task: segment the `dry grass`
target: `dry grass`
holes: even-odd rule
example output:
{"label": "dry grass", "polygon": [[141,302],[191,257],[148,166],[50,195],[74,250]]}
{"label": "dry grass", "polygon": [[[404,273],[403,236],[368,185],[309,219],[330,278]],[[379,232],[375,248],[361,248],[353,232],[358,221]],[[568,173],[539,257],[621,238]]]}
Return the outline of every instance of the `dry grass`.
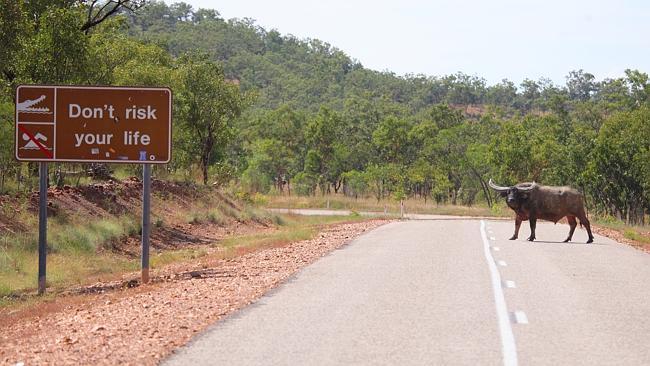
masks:
{"label": "dry grass", "polygon": [[[356,199],[342,195],[338,195],[312,196],[287,196],[275,195],[266,197],[264,201],[266,206],[270,208],[292,208],[343,209],[357,211],[367,211],[386,212],[389,214],[400,214],[400,202],[388,199],[380,201],[370,198],[360,198]],[[513,215],[505,205],[496,205],[493,209],[483,205],[470,206],[438,205],[433,201],[421,199],[408,199],[403,202],[406,213],[423,214],[456,215],[461,216],[486,216],[509,217]]]}

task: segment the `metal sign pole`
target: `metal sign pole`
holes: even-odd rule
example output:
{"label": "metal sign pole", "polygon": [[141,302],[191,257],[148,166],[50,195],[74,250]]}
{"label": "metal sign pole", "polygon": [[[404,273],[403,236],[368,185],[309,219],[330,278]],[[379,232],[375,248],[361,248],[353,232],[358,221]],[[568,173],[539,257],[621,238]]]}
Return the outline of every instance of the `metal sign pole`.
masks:
{"label": "metal sign pole", "polygon": [[38,277],[38,294],[40,295],[45,293],[46,289],[46,267],[47,245],[47,188],[48,167],[47,162],[40,162],[39,165],[39,244],[38,248],[39,254]]}
{"label": "metal sign pole", "polygon": [[149,245],[150,223],[150,197],[151,175],[151,164],[143,164],[143,203],[142,210],[143,208],[142,221],[142,255],[141,259],[142,275],[142,283],[149,283]]}

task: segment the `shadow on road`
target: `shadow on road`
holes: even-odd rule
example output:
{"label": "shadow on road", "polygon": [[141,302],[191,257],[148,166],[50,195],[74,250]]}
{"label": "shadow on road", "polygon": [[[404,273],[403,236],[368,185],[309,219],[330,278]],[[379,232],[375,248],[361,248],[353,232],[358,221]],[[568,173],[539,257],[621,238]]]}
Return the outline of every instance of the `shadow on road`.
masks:
{"label": "shadow on road", "polygon": [[552,244],[571,245],[608,245],[604,243],[591,242],[593,243],[575,242],[569,242],[555,241],[551,241],[535,240],[534,242],[530,242],[526,241],[525,242],[533,244],[539,243],[540,244]]}

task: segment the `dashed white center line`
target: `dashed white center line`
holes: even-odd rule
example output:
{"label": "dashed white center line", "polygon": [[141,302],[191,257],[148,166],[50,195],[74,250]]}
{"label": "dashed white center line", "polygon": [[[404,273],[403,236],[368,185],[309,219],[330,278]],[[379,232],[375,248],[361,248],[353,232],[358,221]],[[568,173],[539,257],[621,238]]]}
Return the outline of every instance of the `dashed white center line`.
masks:
{"label": "dashed white center line", "polygon": [[514,321],[518,324],[528,324],[528,319],[526,315],[523,311],[516,311],[513,313]]}
{"label": "dashed white center line", "polygon": [[497,261],[497,264],[501,266],[506,267],[507,265],[508,264],[504,261],[502,260],[498,260],[500,261]]}
{"label": "dashed white center line", "polygon": [[500,251],[500,248],[495,246],[491,247],[492,249],[492,250],[496,251]]}
{"label": "dashed white center line", "polygon": [[501,284],[501,280],[499,272],[495,264],[495,261],[490,251],[489,244],[485,231],[485,221],[481,219],[481,224],[480,228],[481,236],[484,246],[484,253],[490,273],[494,297],[502,347],[503,362],[504,366],[514,366],[518,365],[516,346],[509,316]]}
{"label": "dashed white center line", "polygon": [[490,237],[490,240],[494,241],[497,239],[494,237]]}
{"label": "dashed white center line", "polygon": [[515,282],[510,280],[505,280],[503,284],[506,288],[516,288],[516,286]]}

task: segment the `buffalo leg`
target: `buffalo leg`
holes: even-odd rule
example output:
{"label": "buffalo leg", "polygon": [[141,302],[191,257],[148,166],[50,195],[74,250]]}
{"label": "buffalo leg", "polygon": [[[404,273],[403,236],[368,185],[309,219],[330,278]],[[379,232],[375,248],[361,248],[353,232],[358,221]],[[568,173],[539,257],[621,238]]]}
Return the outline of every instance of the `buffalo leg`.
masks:
{"label": "buffalo leg", "polygon": [[509,240],[514,240],[518,238],[518,234],[522,221],[518,216],[517,216],[515,220],[515,231],[513,235]]}
{"label": "buffalo leg", "polygon": [[574,216],[567,216],[567,219],[570,226],[570,231],[568,235],[568,236],[564,242],[570,242],[574,233],[575,229],[577,225],[576,217]]}
{"label": "buffalo leg", "polygon": [[529,218],[531,232],[530,237],[526,240],[530,241],[534,241],[536,237],[535,236],[536,221],[536,217],[535,217],[531,215]]}
{"label": "buffalo leg", "polygon": [[579,216],[580,224],[586,228],[588,235],[589,238],[588,239],[587,243],[592,243],[594,238],[591,231],[590,227],[590,223],[586,216],[587,215],[582,214],[584,215]]}

